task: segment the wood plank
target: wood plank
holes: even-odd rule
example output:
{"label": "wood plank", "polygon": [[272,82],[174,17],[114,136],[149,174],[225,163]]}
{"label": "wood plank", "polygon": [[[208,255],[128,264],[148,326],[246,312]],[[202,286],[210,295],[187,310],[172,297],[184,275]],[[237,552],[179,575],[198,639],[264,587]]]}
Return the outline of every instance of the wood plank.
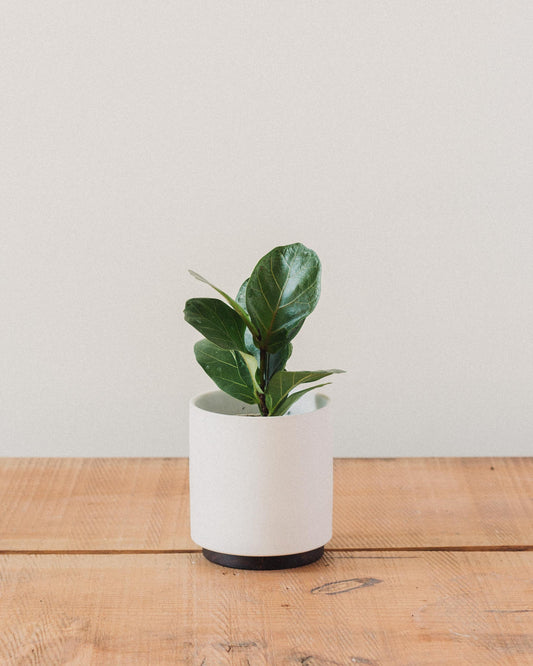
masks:
{"label": "wood plank", "polygon": [[199,554],[93,555],[0,555],[0,663],[6,666],[29,664],[55,664],[111,666],[153,664],[264,666],[281,665],[330,666],[355,664],[416,666],[524,665],[533,663],[533,552],[476,552],[360,553],[328,552],[322,561],[301,569],[272,572],[237,571],[210,564]]}
{"label": "wood plank", "polygon": [[336,459],[334,529],[329,548],[452,548],[533,546],[533,458],[408,458],[386,459]]}
{"label": "wood plank", "polygon": [[[335,459],[334,537],[327,547],[334,549],[533,547],[533,458],[401,458],[397,459]],[[0,550],[60,551],[151,550],[155,551],[199,550],[189,537],[188,460],[184,458],[56,459],[0,458]]]}
{"label": "wood plank", "polygon": [[182,458],[0,458],[0,550],[147,550],[199,549],[189,537],[188,459]]}

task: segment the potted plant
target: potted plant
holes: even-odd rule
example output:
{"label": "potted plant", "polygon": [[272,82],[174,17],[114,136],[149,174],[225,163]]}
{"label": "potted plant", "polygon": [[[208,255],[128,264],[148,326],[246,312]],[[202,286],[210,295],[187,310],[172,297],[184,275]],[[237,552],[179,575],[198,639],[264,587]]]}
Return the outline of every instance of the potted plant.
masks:
{"label": "potted plant", "polygon": [[226,566],[254,569],[288,568],[313,562],[323,554],[325,544],[331,537],[332,513],[332,444],[327,396],[308,393],[324,385],[315,382],[342,370],[292,371],[285,369],[292,352],[292,341],[316,306],[320,293],[321,264],[316,253],[300,243],[275,248],[258,261],[251,275],[242,285],[235,299],[191,270],[194,277],[215,289],[224,298],[194,298],[187,301],[184,312],[185,319],[205,337],[194,345],[196,360],[221,390],[200,395],[191,400],[189,468],[191,515],[191,536],[202,548],[207,559]]}

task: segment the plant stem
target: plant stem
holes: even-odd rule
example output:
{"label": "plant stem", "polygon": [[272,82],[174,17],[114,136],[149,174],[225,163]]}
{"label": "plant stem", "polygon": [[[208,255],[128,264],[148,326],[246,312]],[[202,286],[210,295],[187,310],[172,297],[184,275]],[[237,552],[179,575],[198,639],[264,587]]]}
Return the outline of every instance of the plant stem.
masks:
{"label": "plant stem", "polygon": [[267,385],[268,359],[268,351],[261,349],[260,352],[260,386],[263,392],[259,394],[260,403],[259,405],[262,416],[268,416],[269,414],[265,399],[265,393]]}

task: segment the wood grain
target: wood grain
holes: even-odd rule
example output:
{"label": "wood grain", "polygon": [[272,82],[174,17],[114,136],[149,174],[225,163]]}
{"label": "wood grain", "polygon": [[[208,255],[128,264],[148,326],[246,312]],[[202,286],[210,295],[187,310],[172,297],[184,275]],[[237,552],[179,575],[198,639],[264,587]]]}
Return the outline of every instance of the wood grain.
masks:
{"label": "wood grain", "polygon": [[102,458],[98,459],[70,458],[0,458],[0,550],[62,551],[151,550],[199,550],[189,537],[188,460],[183,458]]}
{"label": "wood grain", "polygon": [[[533,548],[533,458],[403,458],[399,459],[335,459],[334,535],[328,549],[445,548]],[[0,551],[67,551],[71,552],[118,551],[180,551],[199,550],[189,537],[188,462],[186,458],[68,459],[0,458]]]}
{"label": "wood grain", "polygon": [[236,571],[210,564],[199,553],[181,554],[111,555],[5,555],[0,557],[0,663],[4,666],[43,664],[95,665],[100,666],[184,664],[202,666],[241,665],[260,666],[303,665],[307,666],[366,665],[437,666],[525,665],[533,663],[533,552],[479,552],[359,553],[341,551],[328,553],[322,561],[300,569],[275,572]]}
{"label": "wood grain", "polygon": [[477,548],[533,547],[533,458],[497,458],[405,458],[376,460],[368,459],[341,459],[335,461],[335,502],[333,538],[328,548]]}
{"label": "wood grain", "polygon": [[69,664],[73,666],[166,664],[262,666],[280,665],[335,666],[355,664],[413,666],[527,665],[533,663],[533,459],[480,458],[476,459],[344,459],[335,461],[334,536],[322,561],[300,569],[259,572],[224,569],[205,560],[189,537],[187,459],[0,459],[0,576],[0,665],[12,666]]}

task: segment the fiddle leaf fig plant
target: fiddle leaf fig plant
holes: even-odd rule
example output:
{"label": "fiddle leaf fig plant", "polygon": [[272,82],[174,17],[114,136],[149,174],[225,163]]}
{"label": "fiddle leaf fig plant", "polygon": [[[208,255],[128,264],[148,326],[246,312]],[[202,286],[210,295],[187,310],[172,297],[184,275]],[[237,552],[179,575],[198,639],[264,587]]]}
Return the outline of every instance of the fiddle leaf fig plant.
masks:
{"label": "fiddle leaf fig plant", "polygon": [[225,299],[211,298],[192,298],[185,303],[184,318],[206,338],[195,344],[194,351],[197,361],[219,388],[230,395],[248,404],[257,404],[262,416],[282,416],[304,394],[329,382],[294,391],[302,384],[315,382],[343,370],[333,369],[318,371],[286,371],[285,366],[292,353],[292,341],[316,306],[320,295],[321,264],[315,252],[299,243],[274,248],[257,263],[250,276],[242,285],[235,299],[192,270],[192,276],[216,290]]}

